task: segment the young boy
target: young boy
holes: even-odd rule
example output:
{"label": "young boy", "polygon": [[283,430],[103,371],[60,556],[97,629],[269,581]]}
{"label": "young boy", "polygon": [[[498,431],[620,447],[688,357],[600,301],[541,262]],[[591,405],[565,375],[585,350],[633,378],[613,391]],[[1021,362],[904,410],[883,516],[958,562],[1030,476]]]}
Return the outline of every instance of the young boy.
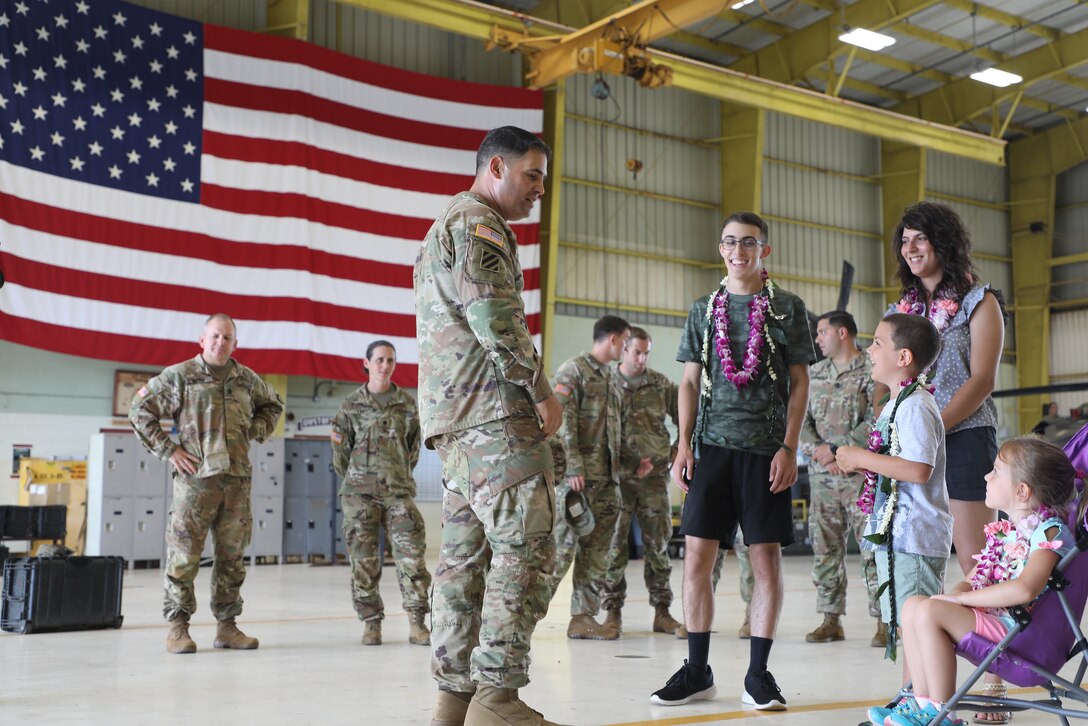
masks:
{"label": "young boy", "polygon": [[[878,418],[873,437],[879,432],[883,445],[871,443],[869,450],[855,446],[838,447],[835,460],[844,471],[870,471],[865,480],[872,483],[871,494],[864,492],[858,502],[869,514],[863,546],[875,549],[879,581],[892,583],[881,596],[882,617],[893,629],[906,599],[913,595],[931,596],[942,592],[946,561],[950,554],[953,527],[944,475],[946,460],[943,423],[934,396],[922,385],[918,385],[918,377],[935,361],[940,349],[940,336],[931,322],[922,316],[897,313],[889,315],[879,324],[868,352],[872,363],[872,379],[889,387],[892,395]],[[893,494],[886,493],[875,475],[894,480]]]}
{"label": "young boy", "polygon": [[[718,248],[728,273],[720,288],[692,304],[676,358],[685,364],[678,392],[679,442],[671,476],[688,495],[683,511],[681,531],[686,537],[684,567],[684,614],[689,633],[689,659],[665,685],[651,696],[652,704],[678,705],[715,696],[716,691],[708,659],[714,605],[711,576],[718,549],[731,547],[739,524],[743,531],[754,573],[750,660],[742,701],[760,710],[784,710],[786,700],[766,667],[782,603],[781,546],[793,542],[790,486],[797,480],[796,450],[807,403],[808,366],[815,358],[803,301],[768,281],[762,262],[771,254],[766,222],[753,212],[740,212],[725,219]],[[699,449],[697,466],[693,448]]]}

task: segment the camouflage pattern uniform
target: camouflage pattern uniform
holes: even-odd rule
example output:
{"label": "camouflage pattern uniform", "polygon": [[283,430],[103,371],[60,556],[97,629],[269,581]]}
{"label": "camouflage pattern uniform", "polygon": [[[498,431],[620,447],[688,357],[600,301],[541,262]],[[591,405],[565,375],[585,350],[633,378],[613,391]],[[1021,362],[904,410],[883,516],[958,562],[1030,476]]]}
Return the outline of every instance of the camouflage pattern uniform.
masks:
{"label": "camouflage pattern uniform", "polygon": [[364,385],[348,396],[341,405],[333,421],[331,436],[334,469],[343,479],[340,490],[344,539],[351,560],[353,605],[360,621],[384,617],[384,607],[378,588],[381,572],[379,529],[383,527],[391,542],[404,609],[411,614],[429,612],[428,597],[431,579],[424,560],[426,539],[423,519],[413,500],[417,490],[412,474],[419,457],[420,431],[417,407],[413,397],[393,385],[391,398],[383,405]]}
{"label": "camouflage pattern uniform", "polygon": [[197,610],[194,584],[207,534],[211,530],[216,550],[211,578],[211,609],[218,622],[239,616],[244,604],[239,592],[245,578],[244,551],[250,542],[252,527],[250,494],[251,465],[248,453],[250,440],[264,441],[273,431],[285,405],[273,388],[247,367],[230,359],[221,381],[199,354],[193,359],[167,368],[136,393],[128,416],[142,445],[161,459],[169,459],[178,447],[161,427],[160,420],[174,419],[182,448],[201,462],[193,476],[173,471],[173,505],[166,534],[167,552],[164,581],[165,586],[164,615],[167,621],[180,617],[188,618]]}
{"label": "camouflage pattern uniform", "polygon": [[[833,475],[813,457],[809,464],[810,497],[809,524],[814,553],[813,581],[817,589],[817,612],[834,615],[845,614],[847,579],[845,564],[848,532],[852,531],[859,543],[864,532],[865,518],[856,505],[862,475]],[[838,371],[831,359],[825,359],[811,366],[808,408],[801,435],[802,451],[811,457],[812,451],[819,442],[840,446],[851,445],[865,447],[872,427],[872,409],[875,384],[871,377],[871,364],[866,354],[859,354],[844,371]],[[861,549],[862,572],[868,593],[870,615],[880,618],[879,604],[876,596],[878,581],[873,551]]]}
{"label": "camouflage pattern uniform", "polygon": [[550,387],[527,326],[521,294],[524,284],[514,233],[482,197],[466,191],[454,197],[427,234],[416,262],[414,273],[419,349],[419,405],[425,445],[437,449],[444,463],[443,543],[435,576],[432,622],[432,670],[440,689],[465,693],[475,691],[474,682],[501,688],[519,688],[527,685],[531,633],[547,611],[554,554],[553,528],[556,508],[551,455],[533,405],[550,396]]}
{"label": "camouflage pattern uniform", "polygon": [[[590,534],[579,538],[564,516],[558,516],[555,529],[556,555],[552,586],[555,590],[573,562],[574,566],[571,615],[595,615],[599,612],[611,558],[610,549],[621,505],[619,496],[621,416],[622,399],[619,390],[612,382],[614,373],[608,364],[599,362],[590,353],[583,353],[562,364],[556,372],[554,390],[563,408],[563,424],[559,432],[566,455],[566,477],[583,476],[585,480],[583,492],[594,515],[595,527]],[[565,480],[555,488],[559,502],[563,502],[571,485]]]}
{"label": "camouflage pattern uniform", "polygon": [[[629,557],[628,539],[633,515],[638,517],[644,548],[644,577],[651,607],[669,606],[673,599],[670,583],[671,565],[667,550],[672,534],[672,516],[668,490],[672,444],[664,419],[669,416],[678,428],[677,386],[661,373],[647,369],[638,384],[629,383],[617,370],[613,370],[613,383],[618,389],[621,400],[622,435],[620,456],[621,474],[620,484],[621,508],[610,546],[611,559],[606,578],[607,584],[601,607],[607,610],[621,610],[624,604],[627,586],[625,572]],[[634,475],[642,459],[649,456],[653,465],[652,471],[641,479]]]}

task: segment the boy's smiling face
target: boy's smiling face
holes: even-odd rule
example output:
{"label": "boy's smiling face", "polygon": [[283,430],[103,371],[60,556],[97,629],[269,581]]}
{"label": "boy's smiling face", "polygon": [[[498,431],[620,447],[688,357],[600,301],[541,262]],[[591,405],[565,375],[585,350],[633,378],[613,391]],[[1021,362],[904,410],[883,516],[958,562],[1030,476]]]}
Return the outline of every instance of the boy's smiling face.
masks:
{"label": "boy's smiling face", "polygon": [[867,350],[872,366],[871,376],[873,380],[886,385],[893,389],[901,381],[909,377],[909,365],[913,358],[908,350],[902,349],[896,349],[892,339],[893,327],[886,322],[881,322],[876,329],[872,343]]}
{"label": "boy's smiling face", "polygon": [[729,276],[740,281],[754,280],[759,277],[762,266],[762,260],[771,253],[771,248],[763,241],[760,227],[733,221],[726,225],[722,231],[719,252],[726,266]]}

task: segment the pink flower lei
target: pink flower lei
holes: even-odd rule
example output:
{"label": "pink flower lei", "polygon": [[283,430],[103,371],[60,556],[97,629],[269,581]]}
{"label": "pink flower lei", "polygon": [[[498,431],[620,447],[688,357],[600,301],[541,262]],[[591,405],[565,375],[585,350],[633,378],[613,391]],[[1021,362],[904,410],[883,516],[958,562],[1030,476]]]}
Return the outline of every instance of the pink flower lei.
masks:
{"label": "pink flower lei", "polygon": [[[863,470],[863,481],[856,504],[864,514],[871,515],[874,509],[877,486],[882,478],[879,474],[869,470]],[[927,385],[925,374],[900,381],[900,390],[888,421],[888,429],[890,433],[895,410],[900,402],[912,393],[917,387],[923,387],[933,394],[934,387]],[[880,454],[888,454],[891,447],[891,437],[885,438],[885,433],[877,428],[873,428],[866,443],[869,451]]]}
{"label": "pink flower lei", "polygon": [[949,325],[960,308],[960,301],[948,290],[942,289],[937,292],[929,307],[928,315],[925,303],[921,298],[916,288],[910,287],[904,292],[903,296],[896,306],[897,312],[925,316],[929,318],[939,333],[943,332]]}
{"label": "pink flower lei", "polygon": [[[745,388],[754,380],[759,369],[766,331],[765,326],[770,301],[767,296],[758,293],[748,304],[748,319],[749,327],[747,343],[739,371],[731,353],[728,334],[729,324],[728,308],[730,293],[723,288],[715,295],[712,305],[712,313],[715,332],[715,350],[719,357],[723,376],[739,389]],[[761,277],[765,285],[769,276],[766,270],[761,270]]]}
{"label": "pink flower lei", "polygon": [[[1055,516],[1047,507],[1041,507],[1014,526],[1010,521],[1001,520],[987,524],[984,529],[986,543],[981,552],[973,557],[978,563],[971,581],[972,589],[977,590],[1019,577],[1027,563],[1032,535],[1041,523]],[[1046,543],[1051,549],[1061,546],[1061,540]]]}

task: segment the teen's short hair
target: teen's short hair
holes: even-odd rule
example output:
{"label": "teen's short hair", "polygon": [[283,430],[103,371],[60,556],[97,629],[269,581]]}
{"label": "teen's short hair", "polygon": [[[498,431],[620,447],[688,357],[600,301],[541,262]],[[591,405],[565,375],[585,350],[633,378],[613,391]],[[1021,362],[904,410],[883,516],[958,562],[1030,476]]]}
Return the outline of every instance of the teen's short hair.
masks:
{"label": "teen's short hair", "polygon": [[818,322],[826,320],[829,325],[838,328],[845,328],[850,335],[856,337],[858,331],[856,322],[852,315],[844,311],[835,310],[825,313],[819,317]]}
{"label": "teen's short hair", "polygon": [[914,358],[914,366],[912,372],[917,375],[927,370],[936,361],[941,349],[940,335],[931,321],[925,316],[902,313],[892,313],[882,320],[892,328],[891,339],[896,348],[910,350]]}
{"label": "teen's short hair", "polygon": [[614,315],[605,315],[595,322],[593,330],[593,338],[594,342],[600,341],[612,334],[622,334],[630,329],[630,325],[624,319]]}
{"label": "teen's short hair", "polygon": [[[760,239],[766,245],[769,241],[769,229],[765,220],[756,213],[747,211],[738,211],[727,216],[722,224],[721,231],[724,232],[725,227],[732,222],[753,226],[760,228]],[[719,237],[722,235],[720,231]]]}
{"label": "teen's short hair", "polygon": [[552,151],[549,145],[535,135],[530,132],[515,126],[504,126],[493,129],[487,133],[476,155],[476,168],[477,172],[487,165],[489,159],[496,155],[504,158],[507,163],[511,163],[519,159],[531,150],[537,150],[543,152],[550,164],[552,157]]}

